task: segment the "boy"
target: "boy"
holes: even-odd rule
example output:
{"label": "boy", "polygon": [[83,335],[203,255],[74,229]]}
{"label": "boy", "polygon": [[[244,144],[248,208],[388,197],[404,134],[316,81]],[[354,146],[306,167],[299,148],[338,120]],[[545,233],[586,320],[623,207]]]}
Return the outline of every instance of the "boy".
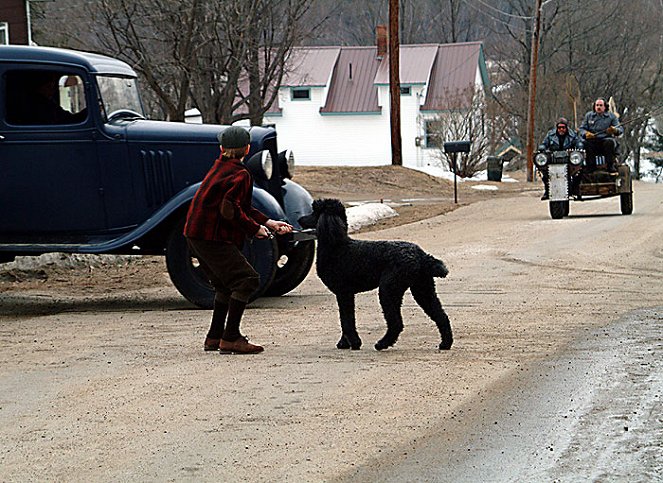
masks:
{"label": "boy", "polygon": [[204,344],[204,351],[219,350],[223,353],[237,353],[248,354],[262,352],[263,347],[249,342],[239,331],[240,323],[246,304],[259,285],[259,276],[240,251],[246,237],[266,238],[271,236],[270,230],[278,234],[292,233],[293,227],[285,222],[272,220],[251,206],[253,182],[249,172],[242,163],[242,159],[247,155],[250,149],[250,133],[241,127],[232,126],[223,131],[218,137],[221,145],[221,154],[203,180],[190,206],[184,230],[190,250],[198,258],[201,267],[216,290],[211,325]]}

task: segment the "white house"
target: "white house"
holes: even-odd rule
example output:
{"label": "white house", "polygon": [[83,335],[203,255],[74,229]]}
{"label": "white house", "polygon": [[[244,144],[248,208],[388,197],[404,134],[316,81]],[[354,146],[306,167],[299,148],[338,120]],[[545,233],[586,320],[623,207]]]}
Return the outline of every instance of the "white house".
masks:
{"label": "white house", "polygon": [[[292,147],[299,165],[386,165],[391,163],[389,78],[388,55],[378,52],[377,46],[355,47],[300,47],[293,50],[287,64],[287,72],[279,89],[278,99],[264,118],[264,123],[276,125],[280,145]],[[469,43],[404,45],[400,48],[401,114],[402,151],[403,165],[415,167],[438,163],[440,140],[431,135],[433,121],[454,110],[471,108],[471,100],[460,102],[460,93],[470,91],[481,96],[490,89],[482,45],[479,41]]]}

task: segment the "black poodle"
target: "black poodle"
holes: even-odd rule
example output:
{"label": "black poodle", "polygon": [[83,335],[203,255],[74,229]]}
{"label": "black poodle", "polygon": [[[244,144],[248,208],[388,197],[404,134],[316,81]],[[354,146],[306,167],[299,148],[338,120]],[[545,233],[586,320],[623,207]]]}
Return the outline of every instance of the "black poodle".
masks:
{"label": "black poodle", "polygon": [[354,297],[357,293],[379,288],[379,299],[388,327],[385,336],[374,345],[378,351],[394,345],[403,329],[401,306],[405,291],[410,288],[413,298],[436,324],[441,334],[440,350],[450,349],[453,340],[450,322],[436,295],[434,277],[446,277],[448,271],[443,262],[428,254],[415,244],[401,241],[368,241],[356,240],[349,237],[346,212],[342,203],[334,198],[313,201],[313,213],[298,219],[302,228],[316,228],[318,243],[316,265],[318,275],[328,289],[336,295],[340,315],[342,335],[336,346],[340,349],[360,349],[362,342],[356,330]]}

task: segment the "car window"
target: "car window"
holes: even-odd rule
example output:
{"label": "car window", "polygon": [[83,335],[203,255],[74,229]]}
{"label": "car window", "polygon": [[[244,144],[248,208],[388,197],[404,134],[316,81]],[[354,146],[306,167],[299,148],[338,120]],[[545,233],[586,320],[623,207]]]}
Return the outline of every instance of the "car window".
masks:
{"label": "car window", "polygon": [[107,116],[111,116],[118,111],[131,111],[144,116],[144,113],[139,94],[136,79],[124,77],[101,75],[96,76],[102,102],[102,108]]}
{"label": "car window", "polygon": [[5,91],[6,119],[9,124],[22,125],[62,125],[83,123],[87,118],[88,112],[87,108],[84,83],[80,76],[70,72],[62,71],[34,70],[22,70],[20,71],[10,71],[5,74]]}

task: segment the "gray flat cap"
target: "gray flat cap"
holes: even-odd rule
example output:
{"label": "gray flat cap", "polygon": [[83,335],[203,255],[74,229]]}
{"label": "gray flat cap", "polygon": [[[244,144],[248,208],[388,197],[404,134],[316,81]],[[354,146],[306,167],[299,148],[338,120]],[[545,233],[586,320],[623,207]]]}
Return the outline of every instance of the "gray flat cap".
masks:
{"label": "gray flat cap", "polygon": [[250,144],[250,133],[245,129],[238,126],[230,126],[217,136],[217,138],[222,146],[229,149],[245,147]]}

